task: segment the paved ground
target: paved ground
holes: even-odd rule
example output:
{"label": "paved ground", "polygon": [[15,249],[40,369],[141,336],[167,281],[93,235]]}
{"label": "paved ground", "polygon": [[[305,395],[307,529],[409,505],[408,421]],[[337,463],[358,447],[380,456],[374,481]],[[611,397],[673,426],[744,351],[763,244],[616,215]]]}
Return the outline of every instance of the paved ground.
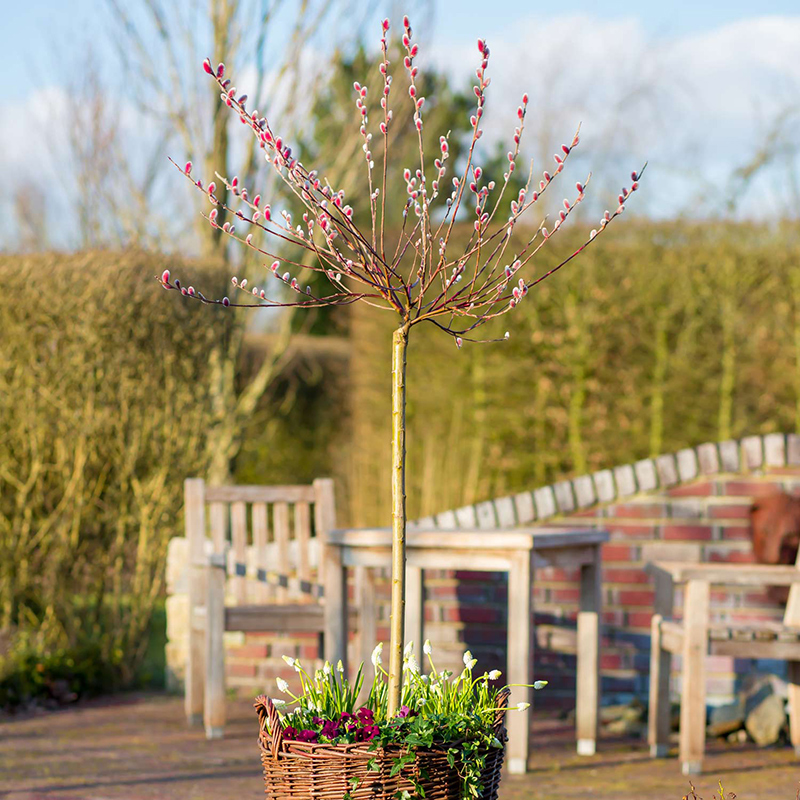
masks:
{"label": "paved ground", "polygon": [[[244,702],[229,704],[230,721],[223,741],[207,742],[200,731],[188,729],[183,723],[181,700],[168,696],[130,696],[86,704],[77,708],[0,723],[0,797],[12,800],[168,800],[254,800],[263,797],[251,706]],[[651,762],[641,741],[604,738],[598,755],[589,759],[574,756],[570,730],[563,722],[539,717],[535,727],[535,746],[529,776],[505,778],[500,800],[679,800],[689,789],[675,758]],[[698,796],[711,800],[719,779],[742,800],[794,800],[800,783],[800,764],[788,747],[761,750],[751,745],[712,745],[706,767],[707,773],[696,780]]]}

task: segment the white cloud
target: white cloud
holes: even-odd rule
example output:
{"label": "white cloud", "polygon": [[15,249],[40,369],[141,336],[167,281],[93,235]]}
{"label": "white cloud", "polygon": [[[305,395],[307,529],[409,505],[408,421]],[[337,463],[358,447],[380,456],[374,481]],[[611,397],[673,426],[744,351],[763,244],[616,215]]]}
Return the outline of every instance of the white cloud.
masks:
{"label": "white cloud", "polygon": [[[533,16],[513,22],[490,39],[492,83],[485,127],[487,137],[507,136],[514,124],[513,112],[524,90],[532,97],[526,133],[530,153],[547,162],[558,143],[571,135],[575,121],[582,121],[582,152],[592,154],[586,161],[600,164],[600,178],[610,171],[623,175],[647,157],[652,167],[647,192],[652,212],[667,213],[683,209],[702,186],[705,196],[722,200],[731,172],[748,159],[763,140],[766,127],[791,103],[800,105],[800,17],[758,17],[671,39],[653,39],[637,18],[606,20],[584,14],[544,18]],[[478,54],[474,43],[440,41],[432,61],[461,80],[473,74]],[[761,190],[775,193],[775,183],[764,179]],[[764,200],[755,191],[754,202]]]}
{"label": "white cloud", "polygon": [[[758,17],[676,37],[652,37],[638,18],[604,19],[583,13],[550,17],[530,16],[510,22],[490,37],[492,82],[485,120],[486,138],[509,140],[516,121],[515,111],[524,90],[531,96],[523,153],[537,159],[537,169],[551,168],[552,154],[582,122],[581,147],[574,155],[570,182],[591,168],[595,171],[594,196],[615,195],[629,171],[649,159],[652,168],[635,207],[658,215],[697,210],[713,213],[723,210],[733,171],[752,157],[778,115],[793,104],[800,109],[800,16]],[[20,101],[0,102],[0,168],[11,188],[29,181],[46,192],[57,243],[71,243],[63,219],[69,215],[69,191],[64,187],[70,168],[66,126],[68,98],[64,90],[46,86]],[[781,211],[797,161],[788,155],[750,188],[740,212],[765,215]],[[422,67],[431,62],[464,84],[474,74],[478,54],[474,39],[447,39],[438,34],[432,47],[423,47]],[[160,134],[131,104],[118,105],[121,132],[135,172],[142,167],[142,155]],[[308,47],[301,53],[303,86],[320,70],[319,50]],[[257,104],[273,116],[286,103],[286,89],[268,80],[270,101]],[[244,67],[236,77],[242,88],[252,89],[253,70]],[[172,181],[162,196],[182,204],[184,196]],[[10,198],[6,195],[0,217],[8,227]],[[280,130],[291,136],[298,124],[293,120]],[[174,155],[182,156],[182,145],[175,143]],[[10,230],[4,241],[14,240]]]}

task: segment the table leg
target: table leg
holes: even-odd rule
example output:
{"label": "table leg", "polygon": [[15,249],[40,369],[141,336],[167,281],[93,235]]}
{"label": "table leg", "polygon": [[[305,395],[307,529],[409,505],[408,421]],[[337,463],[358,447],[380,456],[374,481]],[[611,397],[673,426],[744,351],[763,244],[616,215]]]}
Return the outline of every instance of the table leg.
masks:
{"label": "table leg", "polygon": [[599,624],[601,604],[602,575],[601,566],[601,549],[599,545],[594,548],[594,557],[592,563],[581,566],[580,587],[580,608],[577,621],[577,663],[576,718],[577,749],[578,755],[594,755],[596,751],[600,692],[599,653]]}
{"label": "table leg", "polygon": [[415,652],[421,667],[423,660],[422,656],[423,636],[423,569],[415,566],[407,566],[406,571],[405,642],[413,642]]}
{"label": "table leg", "polygon": [[[507,680],[509,684],[532,684],[533,644],[531,597],[532,589],[532,551],[521,551],[513,553],[509,571],[508,600]],[[508,768],[513,775],[526,773],[529,748],[530,722],[529,708],[521,712],[511,709],[507,715],[508,743]],[[525,686],[517,685],[511,687],[510,707],[520,703],[529,703],[531,699],[531,690]]]}
{"label": "table leg", "polygon": [[325,632],[324,657],[334,665],[341,659],[347,672],[347,617],[348,619],[346,570],[342,560],[342,548],[328,543],[324,548],[324,618]]}

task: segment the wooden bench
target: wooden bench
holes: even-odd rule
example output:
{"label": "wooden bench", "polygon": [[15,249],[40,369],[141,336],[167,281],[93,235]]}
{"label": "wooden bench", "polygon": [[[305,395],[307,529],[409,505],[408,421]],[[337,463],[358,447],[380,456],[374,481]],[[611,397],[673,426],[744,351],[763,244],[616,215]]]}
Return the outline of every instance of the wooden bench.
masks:
{"label": "wooden bench", "polygon": [[[649,725],[648,734],[651,756],[658,757],[667,755],[670,729],[670,708],[669,685],[672,654],[681,654],[682,660],[679,755],[684,775],[701,772],[705,746],[706,720],[706,654],[788,661],[790,733],[791,742],[800,756],[800,557],[796,566],[655,562],[646,567],[655,580],[655,613],[652,619]],[[709,622],[711,584],[735,586],[791,586],[783,622],[761,622],[745,625],[718,624]],[[683,618],[680,622],[672,619],[675,584],[685,584]]]}
{"label": "wooden bench", "polygon": [[225,651],[223,639],[226,631],[263,632],[319,632],[324,657],[335,663],[343,654],[345,641],[323,636],[327,626],[324,602],[324,588],[317,577],[328,533],[335,527],[335,505],[332,479],[318,479],[311,485],[279,486],[206,486],[202,478],[185,480],[185,524],[189,555],[189,642],[185,687],[185,710],[190,724],[204,723],[208,739],[222,736],[225,719]]}

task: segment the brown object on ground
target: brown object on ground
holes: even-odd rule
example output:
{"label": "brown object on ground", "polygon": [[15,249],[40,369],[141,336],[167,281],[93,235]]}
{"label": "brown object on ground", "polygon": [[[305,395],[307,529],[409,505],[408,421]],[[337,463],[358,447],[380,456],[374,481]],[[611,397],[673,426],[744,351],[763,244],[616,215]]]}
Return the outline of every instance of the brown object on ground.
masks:
{"label": "brown object on ground", "polygon": [[[452,767],[448,761],[449,745],[440,745],[416,750],[414,761],[405,768],[395,771],[396,762],[410,751],[399,747],[371,751],[369,743],[329,744],[288,741],[283,738],[283,726],[271,699],[260,696],[255,702],[260,724],[259,739],[267,798],[277,800],[291,797],[298,800],[345,797],[349,794],[381,800],[392,800],[407,793],[414,798],[418,793],[411,776],[424,788],[424,797],[428,800],[461,800],[463,788],[459,758]],[[493,733],[504,746],[486,751],[481,780],[484,789],[477,800],[497,800],[505,749],[506,733],[504,723],[509,690],[505,689],[498,694]]]}
{"label": "brown object on ground", "polygon": [[785,709],[785,701],[776,694],[770,693],[748,714],[745,724],[747,732],[757,745],[762,746],[773,744],[779,740],[782,730],[786,727],[787,719]]}
{"label": "brown object on ground", "polygon": [[[0,796],[8,800],[260,800],[264,794],[252,701],[230,700],[225,739],[206,741],[202,730],[186,727],[180,697],[123,695],[80,704],[55,712],[0,722]],[[675,759],[650,760],[645,743],[629,737],[602,737],[595,757],[585,757],[575,754],[574,724],[539,710],[533,715],[531,770],[526,776],[504,776],[498,800],[639,800],[679,800],[690,788]],[[710,741],[706,759],[707,774],[692,779],[699,796],[709,800],[717,789],[718,778],[742,799],[794,798],[798,785],[797,761],[790,747],[759,748],[750,743],[738,744]]]}
{"label": "brown object on ground", "polygon": [[[791,565],[795,563],[800,545],[800,498],[780,492],[762,497],[754,503],[750,511],[753,551],[759,563]],[[768,587],[768,594],[776,602],[785,604],[788,597],[788,587]]]}

